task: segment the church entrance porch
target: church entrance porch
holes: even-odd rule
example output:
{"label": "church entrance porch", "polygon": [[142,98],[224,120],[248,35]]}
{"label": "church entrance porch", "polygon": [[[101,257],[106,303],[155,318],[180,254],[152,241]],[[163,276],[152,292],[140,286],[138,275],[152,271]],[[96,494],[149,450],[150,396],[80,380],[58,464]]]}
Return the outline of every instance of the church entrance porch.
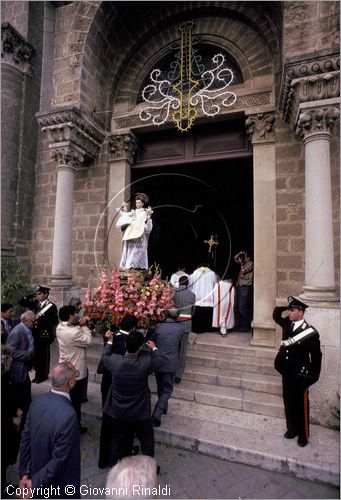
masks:
{"label": "church entrance porch", "polygon": [[[149,264],[156,263],[160,265],[163,278],[167,278],[180,267],[185,267],[188,273],[192,273],[200,264],[206,263],[222,278],[236,280],[239,269],[232,257],[242,248],[252,255],[253,245],[253,182],[251,158],[237,158],[193,164],[185,164],[147,168],[133,168],[132,173],[132,191],[148,193],[153,210],[153,229],[149,241]],[[208,239],[213,236],[219,243],[209,251]]]}

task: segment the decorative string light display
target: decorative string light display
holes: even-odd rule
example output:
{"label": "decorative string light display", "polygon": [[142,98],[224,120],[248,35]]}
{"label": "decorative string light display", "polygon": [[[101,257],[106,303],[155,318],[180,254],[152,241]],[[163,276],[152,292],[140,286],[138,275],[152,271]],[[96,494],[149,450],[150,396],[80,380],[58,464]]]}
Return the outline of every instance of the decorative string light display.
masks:
{"label": "decorative string light display", "polygon": [[233,71],[225,65],[225,56],[219,52],[212,59],[213,67],[202,72],[197,79],[193,78],[192,65],[193,61],[192,40],[193,20],[177,26],[181,36],[180,47],[180,79],[172,84],[169,80],[161,77],[161,70],[157,69],[152,70],[150,77],[151,83],[145,86],[142,92],[143,106],[139,113],[140,119],[144,122],[151,120],[153,124],[159,126],[165,123],[171,116],[177,128],[182,132],[188,131],[199,113],[199,109],[204,115],[212,117],[218,114],[222,107],[231,107],[238,97],[228,89],[234,78]]}

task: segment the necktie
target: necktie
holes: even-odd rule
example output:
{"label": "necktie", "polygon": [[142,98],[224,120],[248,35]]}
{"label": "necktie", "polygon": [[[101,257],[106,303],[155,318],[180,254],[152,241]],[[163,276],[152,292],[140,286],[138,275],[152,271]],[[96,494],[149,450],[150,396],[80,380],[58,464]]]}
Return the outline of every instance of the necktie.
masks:
{"label": "necktie", "polygon": [[294,332],[294,328],[295,324],[294,322],[291,322],[290,329],[290,333],[293,333]]}

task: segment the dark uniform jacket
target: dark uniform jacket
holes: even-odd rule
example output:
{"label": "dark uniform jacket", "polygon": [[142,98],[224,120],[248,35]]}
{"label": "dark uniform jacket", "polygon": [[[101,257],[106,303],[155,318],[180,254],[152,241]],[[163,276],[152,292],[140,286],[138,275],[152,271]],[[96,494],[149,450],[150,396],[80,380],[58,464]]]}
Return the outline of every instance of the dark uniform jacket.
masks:
{"label": "dark uniform jacket", "polygon": [[116,354],[111,354],[112,348],[111,344],[107,344],[104,349],[101,361],[105,368],[111,372],[112,378],[112,384],[103,411],[114,419],[129,422],[145,420],[151,418],[151,398],[148,383],[148,376],[155,370],[161,367],[165,360],[158,350],[151,352],[141,352],[138,356],[127,353],[123,356]]}
{"label": "dark uniform jacket", "polygon": [[321,367],[322,354],[320,348],[320,341],[318,332],[304,320],[303,324],[293,332],[291,330],[291,322],[288,317],[282,319],[282,314],[288,307],[275,307],[273,314],[274,321],[282,327],[283,331],[282,336],[282,340],[286,340],[295,336],[309,328],[313,328],[314,333],[291,345],[287,346],[281,346],[274,362],[275,368],[283,377],[294,379],[302,386],[307,387],[316,382],[319,378]]}
{"label": "dark uniform jacket", "polygon": [[38,317],[32,330],[33,336],[36,342],[42,340],[52,343],[56,335],[56,327],[58,323],[58,311],[56,305],[47,299],[42,307],[40,302],[31,298],[28,296],[24,296],[19,302],[19,304],[30,309],[36,314],[37,314],[49,304],[52,304],[42,315]]}

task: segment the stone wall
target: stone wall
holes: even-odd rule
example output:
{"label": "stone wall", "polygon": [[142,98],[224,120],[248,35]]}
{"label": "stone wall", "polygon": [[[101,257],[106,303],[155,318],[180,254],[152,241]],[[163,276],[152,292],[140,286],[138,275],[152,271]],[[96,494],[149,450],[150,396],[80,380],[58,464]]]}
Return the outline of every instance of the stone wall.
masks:
{"label": "stone wall", "polygon": [[3,23],[5,21],[10,23],[24,38],[27,38],[28,33],[29,15],[29,1],[15,1],[1,1],[1,18]]}
{"label": "stone wall", "polygon": [[[7,149],[3,157],[2,184],[3,197],[2,202],[2,214],[4,230],[4,238],[2,243],[9,249],[10,253],[23,263],[28,277],[30,273],[31,258],[30,254],[32,218],[34,200],[35,168],[37,149],[37,125],[34,114],[39,110],[42,58],[44,2],[3,2],[2,7],[2,19],[9,24],[6,29],[9,35],[13,37],[14,45],[10,41],[2,56],[2,140]],[[16,54],[18,47],[23,51]],[[18,33],[12,31],[14,27]]]}
{"label": "stone wall", "polygon": [[[101,220],[101,215],[106,206],[107,192],[107,148],[105,143],[97,162],[89,165],[80,167],[75,174],[74,200],[73,237],[73,259],[72,266],[74,282],[86,287],[92,270],[96,271],[96,261],[100,271],[105,260],[106,239],[105,234],[106,220],[105,215]],[[39,139],[39,152],[37,160],[36,194],[33,219],[32,268],[32,283],[46,282],[51,274],[51,260],[52,254],[56,188],[57,173],[55,161],[51,159],[51,153],[46,135],[40,134]]]}
{"label": "stone wall", "polygon": [[315,50],[328,49],[339,49],[339,2],[333,1],[292,1],[284,3],[283,42],[283,54],[286,58],[311,52]]}

